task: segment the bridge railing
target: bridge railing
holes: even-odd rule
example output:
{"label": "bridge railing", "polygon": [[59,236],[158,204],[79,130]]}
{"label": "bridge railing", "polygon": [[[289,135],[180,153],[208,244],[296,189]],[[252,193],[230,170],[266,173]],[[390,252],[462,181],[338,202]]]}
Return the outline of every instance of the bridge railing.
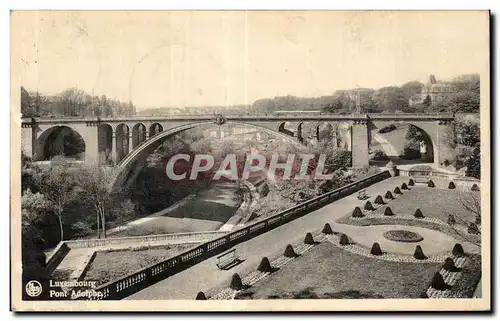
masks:
{"label": "bridge railing", "polygon": [[337,189],[313,198],[281,212],[229,233],[221,237],[206,242],[163,261],[152,265],[102,285],[95,289],[103,294],[103,299],[110,300],[117,300],[130,295],[212,256],[222,252],[239,243],[261,234],[285,223],[295,219],[334,201],[351,194],[370,185],[374,184],[390,177],[389,171],[384,171],[349,184]]}

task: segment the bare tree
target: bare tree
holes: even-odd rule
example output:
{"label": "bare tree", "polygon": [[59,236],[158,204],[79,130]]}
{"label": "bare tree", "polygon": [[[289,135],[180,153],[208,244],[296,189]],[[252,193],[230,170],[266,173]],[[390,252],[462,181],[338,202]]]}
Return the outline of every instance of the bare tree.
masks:
{"label": "bare tree", "polygon": [[[472,214],[474,221],[469,221],[457,216],[458,215],[449,214],[450,217],[453,218],[454,223],[449,223],[449,225],[455,232],[458,235],[469,242],[478,246],[481,246],[481,242],[477,240],[469,235],[472,234],[481,235],[481,230],[477,227],[481,225],[481,203],[480,194],[477,192],[464,192],[459,198],[460,203],[463,209],[468,213]],[[463,230],[466,226],[467,231]]]}
{"label": "bare tree", "polygon": [[96,164],[88,164],[77,175],[77,182],[80,188],[79,193],[82,197],[85,200],[93,206],[95,210],[97,226],[97,233],[99,238],[106,238],[106,211],[113,202],[113,198],[111,194],[111,186],[116,176],[116,172],[113,168],[101,167]]}
{"label": "bare tree", "polygon": [[63,214],[68,204],[73,200],[74,194],[73,182],[70,175],[67,163],[59,159],[59,163],[52,166],[49,169],[45,170],[39,182],[40,189],[41,191],[49,202],[59,222],[60,232],[60,240],[64,241]]}

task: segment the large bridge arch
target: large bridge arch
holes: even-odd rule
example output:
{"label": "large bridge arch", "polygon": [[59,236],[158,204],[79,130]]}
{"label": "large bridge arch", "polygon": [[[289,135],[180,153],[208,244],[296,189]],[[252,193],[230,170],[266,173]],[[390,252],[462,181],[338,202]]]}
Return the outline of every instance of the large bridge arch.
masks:
{"label": "large bridge arch", "polygon": [[[375,142],[379,143],[381,147],[389,158],[394,161],[404,162],[405,161],[398,156],[402,154],[406,140],[406,134],[413,125],[421,134],[422,132],[423,143],[420,149],[422,154],[421,162],[432,163],[439,163],[440,144],[443,144],[443,140],[441,136],[440,129],[443,126],[438,121],[430,122],[425,122],[409,120],[404,120],[402,121],[372,121],[370,125],[371,136],[370,139],[370,147]],[[396,125],[396,129],[387,133],[379,133],[379,130],[394,124]],[[399,130],[403,127],[404,131]]]}
{"label": "large bridge arch", "polygon": [[[208,122],[196,122],[177,126],[164,131],[156,135],[134,149],[119,162],[116,166],[120,169],[116,179],[112,186],[113,190],[119,190],[128,179],[134,167],[141,168],[142,164],[146,159],[145,155],[148,155],[164,142],[164,140],[172,136],[196,127],[207,126],[215,126],[214,121]],[[292,143],[298,147],[302,146],[295,138],[286,134],[261,126],[249,123],[231,121],[227,121],[223,126],[227,124],[232,125],[246,126],[255,128],[267,133],[278,137],[283,141],[287,141]],[[133,177],[137,175],[139,171],[136,171]]]}
{"label": "large bridge arch", "polygon": [[47,161],[54,157],[59,156],[67,157],[79,161],[85,160],[86,144],[85,140],[79,132],[69,126],[61,125],[56,125],[43,130],[36,138],[33,161]]}

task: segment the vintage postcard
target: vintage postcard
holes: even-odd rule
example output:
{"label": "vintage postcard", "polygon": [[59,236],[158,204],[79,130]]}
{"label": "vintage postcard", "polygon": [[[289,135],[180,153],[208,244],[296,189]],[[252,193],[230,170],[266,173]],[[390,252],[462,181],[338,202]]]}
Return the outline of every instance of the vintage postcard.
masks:
{"label": "vintage postcard", "polygon": [[313,311],[490,310],[490,13],[486,11],[11,11],[11,308],[15,311]]}

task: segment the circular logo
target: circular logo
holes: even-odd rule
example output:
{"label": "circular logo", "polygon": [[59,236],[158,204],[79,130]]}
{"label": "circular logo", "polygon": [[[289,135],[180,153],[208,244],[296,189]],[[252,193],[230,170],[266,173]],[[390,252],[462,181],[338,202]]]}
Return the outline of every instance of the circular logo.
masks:
{"label": "circular logo", "polygon": [[27,295],[29,295],[31,297],[38,297],[42,292],[42,286],[40,283],[40,282],[32,280],[27,283],[25,288]]}

